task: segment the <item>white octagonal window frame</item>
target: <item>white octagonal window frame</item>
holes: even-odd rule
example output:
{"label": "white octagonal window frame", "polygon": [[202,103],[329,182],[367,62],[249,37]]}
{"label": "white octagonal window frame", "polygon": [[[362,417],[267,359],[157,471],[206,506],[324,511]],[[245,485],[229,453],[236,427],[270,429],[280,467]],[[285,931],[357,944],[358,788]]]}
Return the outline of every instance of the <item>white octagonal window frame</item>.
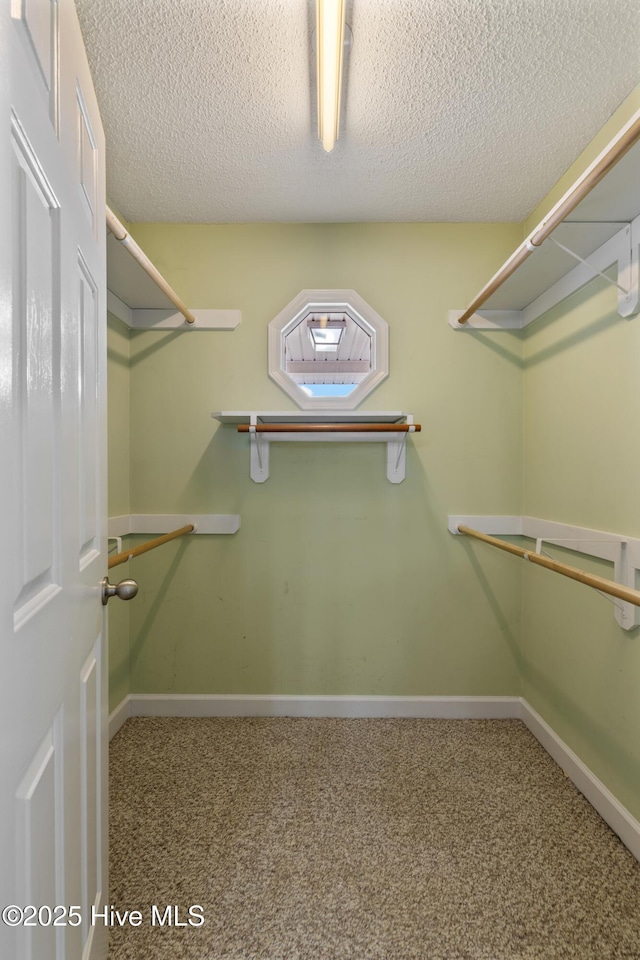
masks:
{"label": "white octagonal window frame", "polygon": [[[389,367],[388,324],[368,303],[353,290],[345,289],[309,289],[301,291],[270,323],[268,330],[268,374],[296,403],[301,409],[323,411],[355,409],[388,375]],[[285,341],[287,336],[308,314],[315,311],[344,312],[367,331],[371,331],[371,370],[347,396],[337,397],[312,397],[286,372]]]}

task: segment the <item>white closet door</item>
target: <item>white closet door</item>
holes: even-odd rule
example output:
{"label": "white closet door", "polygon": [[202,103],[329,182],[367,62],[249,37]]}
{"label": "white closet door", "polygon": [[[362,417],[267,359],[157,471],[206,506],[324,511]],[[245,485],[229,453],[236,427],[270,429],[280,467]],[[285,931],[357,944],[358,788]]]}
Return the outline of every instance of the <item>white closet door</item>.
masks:
{"label": "white closet door", "polygon": [[106,569],[105,346],[106,305],[103,135],[73,0],[11,0],[0,5],[0,207],[3,227],[0,236],[0,517],[3,535],[0,574],[0,723],[1,749],[0,804],[0,906],[77,907],[70,918],[42,911],[34,926],[0,924],[0,956],[22,960],[75,960],[106,956],[106,929],[91,926],[91,905],[100,905],[107,896],[106,823],[106,633],[99,586]]}

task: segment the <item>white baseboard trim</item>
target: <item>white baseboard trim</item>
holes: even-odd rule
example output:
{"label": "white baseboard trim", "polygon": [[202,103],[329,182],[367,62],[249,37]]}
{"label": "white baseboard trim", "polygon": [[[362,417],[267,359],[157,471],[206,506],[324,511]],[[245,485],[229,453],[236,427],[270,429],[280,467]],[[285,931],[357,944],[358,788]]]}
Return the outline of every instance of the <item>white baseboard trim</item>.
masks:
{"label": "white baseboard trim", "polygon": [[252,716],[275,717],[325,717],[362,718],[405,717],[455,719],[495,719],[520,717],[520,702],[518,697],[460,697],[418,696],[414,697],[374,696],[228,695],[167,695],[143,694],[130,697],[130,716],[220,717],[245,717]]}
{"label": "white baseboard trim", "polygon": [[109,741],[113,738],[125,722],[131,715],[131,696],[127,695],[110,714],[108,722],[109,734]]}
{"label": "white baseboard trim", "polygon": [[575,785],[636,858],[640,861],[640,823],[632,815],[531,706],[526,700],[521,699],[521,719],[543,747],[560,766]]}
{"label": "white baseboard trim", "polygon": [[124,698],[109,717],[109,734],[110,740],[129,717],[309,717],[471,719],[520,719],[636,858],[640,861],[640,824],[525,699],[519,697],[375,696],[229,695],[201,695],[133,694]]}

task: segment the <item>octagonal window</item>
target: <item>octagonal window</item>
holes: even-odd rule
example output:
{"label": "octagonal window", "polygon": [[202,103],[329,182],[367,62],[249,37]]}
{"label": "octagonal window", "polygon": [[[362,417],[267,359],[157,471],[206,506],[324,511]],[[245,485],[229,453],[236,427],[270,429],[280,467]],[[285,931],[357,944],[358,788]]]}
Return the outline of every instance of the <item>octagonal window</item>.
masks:
{"label": "octagonal window", "polygon": [[354,409],[388,374],[388,325],[354,290],[304,290],[269,324],[269,374],[296,402],[302,409],[343,410]]}

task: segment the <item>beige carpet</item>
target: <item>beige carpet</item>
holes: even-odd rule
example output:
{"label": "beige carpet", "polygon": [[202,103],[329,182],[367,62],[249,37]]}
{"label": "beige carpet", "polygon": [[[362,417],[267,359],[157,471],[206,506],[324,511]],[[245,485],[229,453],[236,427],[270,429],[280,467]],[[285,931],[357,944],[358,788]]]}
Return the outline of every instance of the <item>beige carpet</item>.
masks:
{"label": "beige carpet", "polygon": [[[134,719],[127,722],[111,745],[111,904],[143,912],[143,925],[112,930],[109,960],[569,960],[638,960],[640,956],[640,866],[519,721],[346,720],[336,719]],[[206,921],[202,927],[151,926],[151,905],[164,907],[177,904],[180,922],[188,922],[188,907],[201,904]]]}

